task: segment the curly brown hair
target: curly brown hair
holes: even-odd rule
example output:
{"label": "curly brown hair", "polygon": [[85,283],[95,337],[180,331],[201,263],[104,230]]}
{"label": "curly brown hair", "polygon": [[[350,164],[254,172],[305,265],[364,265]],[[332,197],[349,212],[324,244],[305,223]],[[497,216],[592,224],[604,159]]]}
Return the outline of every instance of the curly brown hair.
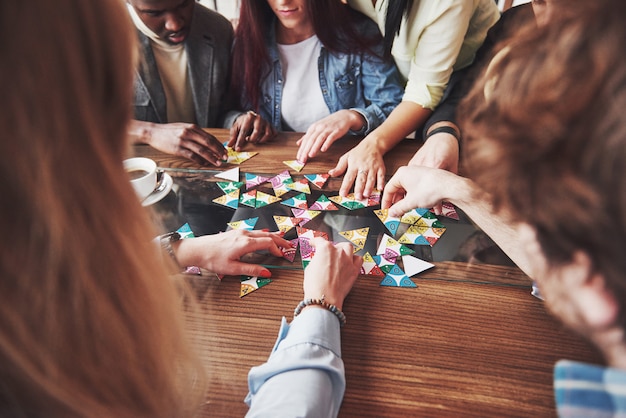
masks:
{"label": "curly brown hair", "polygon": [[[622,52],[626,41],[626,4],[616,0],[605,0],[597,2],[572,1],[569,7],[576,7],[576,12],[551,22],[547,27],[530,31],[505,47],[480,82],[476,84],[461,106],[461,123],[464,131],[467,173],[492,196],[496,209],[505,209],[517,220],[533,226],[543,250],[553,266],[570,261],[576,251],[582,250],[592,258],[594,269],[605,277],[607,286],[621,303],[626,300],[626,256],[626,135],[626,55]],[[625,312],[622,308],[621,323],[626,325]]]}

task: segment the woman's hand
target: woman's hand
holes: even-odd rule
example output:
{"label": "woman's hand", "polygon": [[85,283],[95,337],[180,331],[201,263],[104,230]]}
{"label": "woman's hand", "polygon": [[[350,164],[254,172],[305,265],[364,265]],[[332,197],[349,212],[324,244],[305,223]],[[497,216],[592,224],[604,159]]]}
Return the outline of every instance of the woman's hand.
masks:
{"label": "woman's hand", "polygon": [[270,277],[271,273],[268,269],[259,265],[241,262],[240,258],[245,255],[257,251],[266,250],[278,257],[283,257],[279,247],[286,248],[290,247],[290,243],[281,237],[280,233],[274,232],[238,230],[232,230],[223,233],[183,239],[173,245],[179,264],[183,266],[197,266],[218,274]]}
{"label": "woman's hand", "polygon": [[230,136],[227,145],[239,151],[243,148],[246,142],[259,143],[266,142],[276,135],[276,133],[272,125],[262,117],[253,111],[249,111],[237,117],[230,130]]}
{"label": "woman's hand", "polygon": [[303,283],[304,299],[320,299],[323,295],[326,302],[335,306],[341,310],[345,298],[352,288],[360,271],[363,261],[361,256],[353,255],[354,247],[348,243],[339,243],[334,245],[330,242],[318,237],[310,241],[315,248],[315,255],[304,271],[304,279]]}
{"label": "woman's hand", "polygon": [[328,172],[333,177],[339,176],[345,173],[339,192],[340,195],[345,197],[349,192],[350,188],[354,185],[354,193],[356,198],[360,200],[363,196],[369,197],[374,189],[382,190],[385,183],[385,174],[386,170],[382,154],[376,146],[372,145],[371,141],[363,140],[355,147],[340,158],[337,165]]}
{"label": "woman's hand", "polygon": [[313,158],[320,152],[326,152],[334,142],[341,138],[348,133],[350,129],[357,131],[361,129],[366,122],[362,115],[353,110],[348,110],[344,109],[336,112],[310,125],[304,136],[297,141],[299,147],[296,158],[302,162],[306,162],[309,158]]}

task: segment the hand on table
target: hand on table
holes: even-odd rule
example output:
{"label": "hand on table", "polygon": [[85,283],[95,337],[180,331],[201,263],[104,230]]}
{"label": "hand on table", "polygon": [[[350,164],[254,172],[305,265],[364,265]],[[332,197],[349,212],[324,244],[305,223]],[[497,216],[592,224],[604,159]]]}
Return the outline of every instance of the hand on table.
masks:
{"label": "hand on table", "polygon": [[305,299],[320,299],[323,295],[326,302],[335,306],[341,310],[345,299],[354,284],[362,266],[363,260],[361,256],[353,255],[354,247],[349,243],[339,243],[335,245],[325,239],[317,237],[310,241],[315,248],[315,255],[304,271],[303,291]]}
{"label": "hand on table", "polygon": [[356,199],[360,199],[364,196],[369,197],[374,189],[382,190],[385,183],[385,174],[386,170],[382,154],[376,147],[364,140],[341,157],[335,167],[328,172],[333,177],[339,176],[345,173],[339,192],[340,195],[345,197],[353,184]]}
{"label": "hand on table", "polygon": [[421,166],[405,166],[399,168],[386,185],[382,196],[381,209],[389,209],[389,216],[399,217],[415,208],[431,208],[441,204],[442,200],[454,197],[459,187],[463,187],[463,178],[449,171]]}
{"label": "hand on table", "polygon": [[213,136],[194,124],[184,123],[176,123],[160,124],[143,122],[145,131],[145,142],[158,150],[166,153],[184,157],[202,165],[211,164],[219,167],[227,157],[227,152],[221,143]]}
{"label": "hand on table", "polygon": [[350,129],[357,131],[362,127],[365,122],[363,117],[356,111],[344,109],[336,112],[310,125],[303,137],[299,139],[296,143],[299,147],[297,154],[297,159],[302,162],[306,162],[309,158],[313,158],[320,152],[326,152],[334,142],[341,138],[348,133]]}
{"label": "hand on table", "polygon": [[245,255],[256,251],[265,250],[278,257],[283,257],[279,247],[286,248],[290,247],[290,243],[281,237],[279,233],[275,232],[236,230],[232,230],[223,233],[183,239],[175,243],[176,256],[180,264],[184,266],[194,265],[218,274],[257,276],[268,278],[272,275],[269,270],[259,265],[241,262],[240,258]]}
{"label": "hand on table", "polygon": [[257,143],[261,143],[266,142],[272,138],[276,133],[272,125],[261,116],[252,111],[249,111],[237,117],[230,130],[230,136],[227,145],[239,151],[243,148],[246,142]]}
{"label": "hand on table", "polygon": [[443,132],[432,135],[415,154],[409,162],[408,166],[423,166],[447,170],[453,173],[458,173],[459,155],[459,144],[457,139],[452,135],[446,132]]}

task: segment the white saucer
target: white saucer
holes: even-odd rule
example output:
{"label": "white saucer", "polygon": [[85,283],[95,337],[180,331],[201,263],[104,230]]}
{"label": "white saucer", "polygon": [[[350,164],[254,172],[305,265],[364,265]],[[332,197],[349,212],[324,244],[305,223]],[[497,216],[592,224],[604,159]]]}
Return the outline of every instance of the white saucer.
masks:
{"label": "white saucer", "polygon": [[173,180],[171,176],[167,173],[163,173],[164,179],[163,177],[164,188],[158,192],[156,191],[152,193],[142,201],[142,206],[148,206],[153,204],[161,200],[171,191],[173,184]]}

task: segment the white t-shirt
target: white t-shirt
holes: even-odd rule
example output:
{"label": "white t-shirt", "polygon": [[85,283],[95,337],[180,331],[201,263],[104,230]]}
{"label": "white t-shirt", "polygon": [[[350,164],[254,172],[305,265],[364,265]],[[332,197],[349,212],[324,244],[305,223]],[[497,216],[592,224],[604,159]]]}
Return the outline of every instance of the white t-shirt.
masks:
{"label": "white t-shirt", "polygon": [[284,125],[296,132],[305,132],[311,124],[331,114],[324,100],[319,82],[318,67],[318,61],[322,45],[316,35],[310,38],[295,44],[286,45],[278,44],[278,48],[283,74],[283,88],[281,114]]}

